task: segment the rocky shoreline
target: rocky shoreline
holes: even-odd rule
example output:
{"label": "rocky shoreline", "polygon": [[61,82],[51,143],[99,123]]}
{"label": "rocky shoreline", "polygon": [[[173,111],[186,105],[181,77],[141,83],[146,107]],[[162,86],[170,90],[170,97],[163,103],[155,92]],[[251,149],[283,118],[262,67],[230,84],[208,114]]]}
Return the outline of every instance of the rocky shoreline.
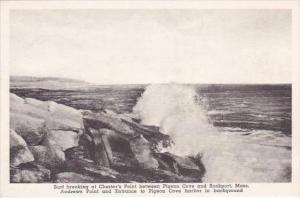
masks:
{"label": "rocky shoreline", "polygon": [[112,183],[141,182],[200,182],[205,173],[205,169],[201,161],[201,156],[178,156],[165,152],[161,152],[161,148],[170,146],[172,142],[169,136],[160,133],[157,127],[142,125],[135,119],[123,114],[118,114],[108,110],[95,111],[85,110],[78,110],[68,106],[49,101],[42,101],[30,98],[23,98],[11,93],[10,98],[10,183],[100,183],[108,182]]}

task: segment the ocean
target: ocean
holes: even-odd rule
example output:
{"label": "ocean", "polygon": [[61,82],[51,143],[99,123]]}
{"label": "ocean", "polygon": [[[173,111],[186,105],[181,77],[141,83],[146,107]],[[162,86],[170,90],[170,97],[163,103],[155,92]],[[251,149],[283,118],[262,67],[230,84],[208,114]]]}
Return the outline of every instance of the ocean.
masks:
{"label": "ocean", "polygon": [[174,145],[169,148],[160,148],[162,152],[166,151],[175,153],[179,155],[193,155],[200,153],[207,172],[203,180],[205,182],[291,182],[291,155],[292,145],[291,114],[292,110],[291,99],[292,93],[291,85],[211,85],[157,84],[155,85],[121,85],[85,87],[74,90],[61,89],[57,90],[52,90],[33,88],[12,88],[10,91],[22,97],[30,97],[42,100],[52,100],[79,109],[101,110],[108,109],[116,112],[130,115],[146,125],[154,125],[160,127],[161,132],[169,135],[174,140]]}

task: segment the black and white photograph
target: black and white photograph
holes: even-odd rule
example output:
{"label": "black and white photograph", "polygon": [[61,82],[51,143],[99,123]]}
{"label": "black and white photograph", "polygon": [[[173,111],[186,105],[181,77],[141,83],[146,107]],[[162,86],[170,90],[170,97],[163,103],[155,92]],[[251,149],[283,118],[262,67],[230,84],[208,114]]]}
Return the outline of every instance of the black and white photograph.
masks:
{"label": "black and white photograph", "polygon": [[[287,84],[290,73],[289,69],[291,40],[291,12],[287,10],[130,10],[17,10],[11,12],[11,52],[10,105],[10,182],[32,183],[49,182],[67,183],[118,182],[286,182],[291,182],[291,93],[291,84]],[[217,80],[213,83],[206,84],[205,80],[214,76],[219,66],[228,67],[219,78],[244,74],[244,80],[255,81],[254,77],[267,76],[280,73],[278,83],[263,82],[258,84],[219,84]],[[194,68],[200,66],[202,73],[194,73]],[[250,68],[259,64],[259,70]],[[136,81],[129,79],[134,73]]]}
{"label": "black and white photograph", "polygon": [[217,184],[236,183],[245,183],[247,188],[253,183],[295,185],[293,178],[300,174],[293,164],[294,156],[294,138],[299,138],[298,131],[294,131],[294,98],[300,94],[294,91],[293,30],[293,9],[280,8],[268,9],[245,8],[241,9],[161,8],[142,9],[129,6],[125,9],[97,8],[65,8],[9,9],[9,50],[5,53],[9,54],[8,85],[8,137],[8,184],[75,184],[84,183],[117,185],[119,183],[145,185],[163,184],[176,186],[182,183],[189,185],[205,183]]}

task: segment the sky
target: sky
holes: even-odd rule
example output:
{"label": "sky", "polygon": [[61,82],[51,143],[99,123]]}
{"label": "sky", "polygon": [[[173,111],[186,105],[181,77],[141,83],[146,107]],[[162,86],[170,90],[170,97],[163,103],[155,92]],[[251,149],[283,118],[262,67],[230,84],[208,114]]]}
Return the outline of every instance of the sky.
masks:
{"label": "sky", "polygon": [[60,77],[73,78],[99,84],[108,84],[167,83],[171,82],[184,83],[290,83],[292,74],[291,47],[291,10],[285,10],[187,10],[100,10],[85,10],[12,10],[10,14],[10,74],[15,75],[49,77]]}

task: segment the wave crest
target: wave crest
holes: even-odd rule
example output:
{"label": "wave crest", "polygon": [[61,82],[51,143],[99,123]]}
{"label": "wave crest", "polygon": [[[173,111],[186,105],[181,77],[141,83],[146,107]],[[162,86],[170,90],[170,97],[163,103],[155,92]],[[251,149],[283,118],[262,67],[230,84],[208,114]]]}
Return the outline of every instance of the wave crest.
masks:
{"label": "wave crest", "polygon": [[[286,143],[287,137],[278,137],[273,135],[272,131],[263,131],[264,136],[257,136],[257,131],[252,131],[252,135],[245,136],[234,133],[227,132],[225,128],[220,131],[211,124],[209,120],[201,99],[193,86],[174,84],[159,84],[157,85],[149,85],[133,109],[133,113],[137,115],[141,120],[142,124],[159,126],[161,132],[169,135],[175,143],[174,147],[169,151],[179,155],[194,155],[198,153],[202,154],[202,159],[207,171],[203,181],[206,182],[279,182],[290,181],[290,177],[289,173],[291,162],[291,151],[282,147],[275,146],[273,142]],[[265,139],[266,136],[271,136],[271,142]]]}
{"label": "wave crest", "polygon": [[142,124],[159,126],[162,133],[170,135],[175,143],[174,152],[179,155],[187,155],[199,153],[200,149],[199,144],[201,140],[201,136],[207,136],[215,130],[209,122],[205,109],[200,106],[201,99],[192,86],[175,84],[160,84],[156,85],[152,85],[148,86],[132,111],[142,120]]}

